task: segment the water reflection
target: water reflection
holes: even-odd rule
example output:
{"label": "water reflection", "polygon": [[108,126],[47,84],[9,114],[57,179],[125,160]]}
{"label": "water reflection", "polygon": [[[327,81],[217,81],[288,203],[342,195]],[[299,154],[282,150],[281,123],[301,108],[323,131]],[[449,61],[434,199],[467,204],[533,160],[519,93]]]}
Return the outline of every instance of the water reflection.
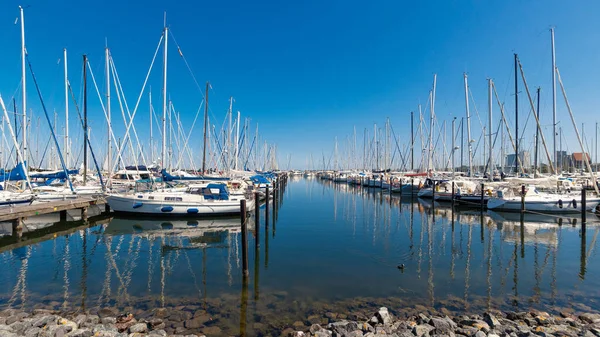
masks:
{"label": "water reflection", "polygon": [[64,310],[82,310],[104,306],[114,306],[133,311],[164,307],[201,308],[217,318],[223,334],[256,335],[262,329],[282,328],[313,314],[323,315],[327,312],[363,314],[381,305],[409,311],[427,309],[459,311],[493,308],[522,310],[530,307],[544,309],[573,305],[593,307],[600,298],[600,265],[594,261],[598,226],[591,222],[584,231],[575,219],[527,215],[458,210],[443,204],[392,195],[385,191],[324,181],[299,179],[290,182],[286,189],[275,194],[268,207],[261,206],[258,223],[250,216],[249,254],[250,278],[242,273],[240,219],[166,220],[114,218],[106,224],[87,225],[68,231],[59,230],[55,236],[43,236],[32,244],[25,240],[0,248],[0,282],[7,285],[0,293],[0,306],[31,308],[41,305]]}

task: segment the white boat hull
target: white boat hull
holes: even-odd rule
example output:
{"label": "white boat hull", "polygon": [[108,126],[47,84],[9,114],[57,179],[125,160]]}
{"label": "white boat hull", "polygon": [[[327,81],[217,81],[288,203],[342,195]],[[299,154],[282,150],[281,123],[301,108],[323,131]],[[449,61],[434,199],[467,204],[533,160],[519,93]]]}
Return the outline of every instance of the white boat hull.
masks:
{"label": "white boat hull", "polygon": [[[580,198],[573,196],[566,195],[563,197],[559,197],[549,200],[525,200],[524,209],[528,211],[543,213],[564,214],[582,213]],[[499,198],[490,198],[487,204],[488,209],[496,211],[515,212],[521,212],[521,198],[511,198],[507,199]],[[591,198],[586,201],[586,209],[589,211],[594,210],[600,202],[600,198]]]}
{"label": "white boat hull", "polygon": [[[155,215],[195,216],[235,215],[240,213],[240,200],[236,199],[228,200],[208,200],[201,202],[189,201],[170,201],[158,200],[136,199],[135,196],[127,196],[109,195],[106,200],[112,210],[116,212],[123,213]],[[253,210],[253,201],[247,204],[247,210]]]}

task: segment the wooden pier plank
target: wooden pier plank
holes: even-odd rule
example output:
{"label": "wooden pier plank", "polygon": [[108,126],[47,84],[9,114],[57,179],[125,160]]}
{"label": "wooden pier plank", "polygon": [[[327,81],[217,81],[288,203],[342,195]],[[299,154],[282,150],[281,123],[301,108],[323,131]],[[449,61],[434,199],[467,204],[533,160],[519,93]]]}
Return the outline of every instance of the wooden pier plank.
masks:
{"label": "wooden pier plank", "polygon": [[93,198],[82,198],[77,200],[61,201],[57,201],[45,203],[1,209],[0,210],[0,221],[9,221],[21,218],[26,218],[39,215],[84,208],[88,207],[92,205],[104,203],[105,200]]}

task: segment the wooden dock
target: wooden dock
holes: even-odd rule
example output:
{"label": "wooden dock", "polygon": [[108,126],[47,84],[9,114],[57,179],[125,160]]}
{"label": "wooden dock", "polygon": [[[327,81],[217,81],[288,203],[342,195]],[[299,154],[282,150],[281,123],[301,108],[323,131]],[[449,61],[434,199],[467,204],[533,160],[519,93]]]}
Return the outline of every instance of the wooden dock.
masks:
{"label": "wooden dock", "polygon": [[62,201],[34,204],[26,206],[22,206],[0,209],[0,222],[12,221],[15,229],[21,228],[23,220],[30,217],[46,214],[55,213],[60,213],[60,220],[65,222],[67,215],[67,211],[79,209],[81,212],[82,220],[87,220],[87,210],[89,206],[106,203],[103,198],[81,198],[74,200]]}

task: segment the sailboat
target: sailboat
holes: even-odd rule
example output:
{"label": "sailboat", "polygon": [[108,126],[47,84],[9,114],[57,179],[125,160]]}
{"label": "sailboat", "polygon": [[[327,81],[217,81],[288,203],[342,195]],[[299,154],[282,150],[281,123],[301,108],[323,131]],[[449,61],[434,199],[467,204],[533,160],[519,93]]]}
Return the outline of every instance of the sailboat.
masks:
{"label": "sailboat", "polygon": [[[539,191],[534,185],[530,185],[525,188],[524,202],[526,211],[531,211],[543,213],[559,213],[563,214],[576,213],[582,213],[581,205],[579,193],[552,193]],[[491,198],[488,202],[488,209],[496,211],[518,212],[522,210],[522,202],[520,193],[514,189],[506,188],[496,191],[496,197]],[[600,198],[596,197],[592,198],[588,198],[586,202],[586,210],[590,211],[595,209],[600,203]]]}

